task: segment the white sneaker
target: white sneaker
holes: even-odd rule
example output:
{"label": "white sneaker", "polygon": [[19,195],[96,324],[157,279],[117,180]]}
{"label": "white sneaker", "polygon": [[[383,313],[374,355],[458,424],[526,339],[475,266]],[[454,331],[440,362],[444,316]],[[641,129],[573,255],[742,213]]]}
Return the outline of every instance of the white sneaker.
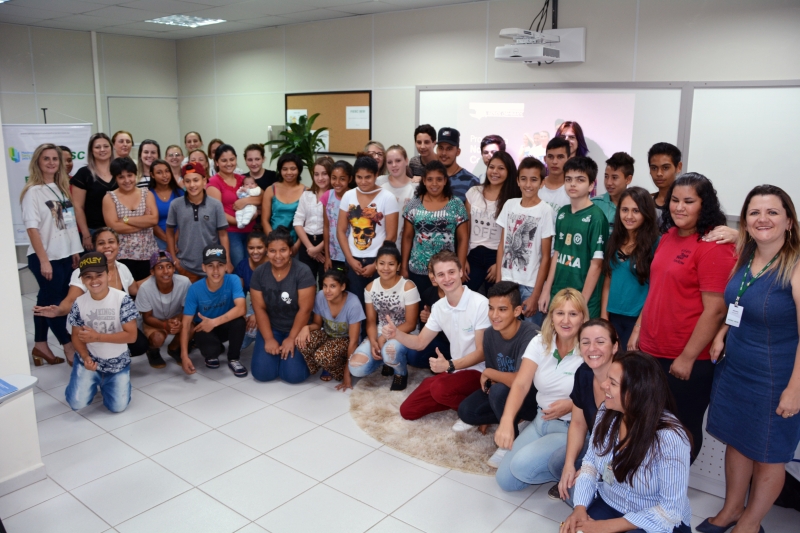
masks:
{"label": "white sneaker", "polygon": [[502,448],[498,448],[491,457],[487,460],[487,464],[491,467],[497,469],[500,465],[504,457],[509,450]]}
{"label": "white sneaker", "polygon": [[462,432],[466,431],[475,427],[475,426],[466,423],[459,419],[452,427],[452,430],[456,432]]}

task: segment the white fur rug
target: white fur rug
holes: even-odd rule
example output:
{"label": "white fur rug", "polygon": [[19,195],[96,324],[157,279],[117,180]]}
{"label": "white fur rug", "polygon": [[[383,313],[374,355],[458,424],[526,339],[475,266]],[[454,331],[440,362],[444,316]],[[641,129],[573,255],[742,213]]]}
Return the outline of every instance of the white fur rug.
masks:
{"label": "white fur rug", "polygon": [[400,405],[422,380],[432,375],[429,370],[409,367],[408,387],[404,392],[389,391],[392,378],[381,376],[380,371],[358,381],[350,397],[350,413],[358,425],[368,434],[385,445],[411,456],[429,463],[470,473],[493,476],[496,471],[485,463],[497,448],[493,439],[495,426],[491,426],[486,435],[482,435],[476,428],[458,434],[451,429],[458,418],[456,411],[450,410],[432,414],[414,422],[402,419],[399,413]]}

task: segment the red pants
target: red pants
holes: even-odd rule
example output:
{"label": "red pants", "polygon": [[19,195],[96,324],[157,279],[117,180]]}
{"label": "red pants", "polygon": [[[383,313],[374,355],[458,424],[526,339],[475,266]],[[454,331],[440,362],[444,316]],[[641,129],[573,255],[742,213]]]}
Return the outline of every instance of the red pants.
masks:
{"label": "red pants", "polygon": [[480,382],[481,372],[474,370],[462,370],[452,374],[442,373],[425,379],[409,396],[400,406],[400,415],[407,420],[415,420],[432,413],[450,409],[457,410],[461,402],[467,397],[480,388]]}

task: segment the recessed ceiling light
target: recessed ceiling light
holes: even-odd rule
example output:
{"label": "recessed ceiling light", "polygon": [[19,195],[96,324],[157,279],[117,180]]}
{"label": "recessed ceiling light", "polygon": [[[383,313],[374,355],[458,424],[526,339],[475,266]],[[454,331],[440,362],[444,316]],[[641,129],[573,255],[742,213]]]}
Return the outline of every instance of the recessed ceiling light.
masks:
{"label": "recessed ceiling light", "polygon": [[202,26],[221,23],[227,21],[222,19],[209,19],[185,15],[173,15],[145,21],[147,22],[170,25],[194,28]]}

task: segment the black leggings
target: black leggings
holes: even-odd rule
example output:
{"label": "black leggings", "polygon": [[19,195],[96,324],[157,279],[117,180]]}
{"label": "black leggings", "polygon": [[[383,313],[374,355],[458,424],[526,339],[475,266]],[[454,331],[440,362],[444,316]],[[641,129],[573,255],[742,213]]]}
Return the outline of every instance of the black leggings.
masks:
{"label": "black leggings", "polygon": [[202,332],[198,331],[194,333],[194,340],[204,359],[216,359],[220,354],[220,348],[223,342],[229,341],[227,356],[228,361],[239,360],[241,348],[246,332],[246,320],[242,317],[238,317],[216,327],[210,332]]}
{"label": "black leggings", "polygon": [[[502,416],[510,390],[508,386],[501,383],[493,383],[490,388],[488,394],[481,390],[475,391],[460,403],[458,410],[459,418],[466,423],[472,425],[497,424]],[[514,422],[515,437],[519,434],[517,423],[522,420],[532,421],[537,416],[537,403],[536,398],[537,390],[532,385],[530,390],[518,412]]]}
{"label": "black leggings", "polygon": [[[308,253],[305,245],[301,243],[298,258],[301,262],[309,267],[317,285],[317,289],[321,290],[324,272],[324,263],[318,261],[310,257]],[[312,245],[316,246],[323,241],[323,235],[307,235],[308,238]]]}
{"label": "black leggings", "polygon": [[144,354],[148,349],[149,345],[148,341],[146,337],[142,331],[137,329],[137,338],[135,342],[127,345],[131,356],[139,356]]}
{"label": "black leggings", "polygon": [[693,439],[691,455],[691,464],[695,461],[702,447],[703,439],[703,419],[710,401],[714,369],[713,363],[709,360],[695,361],[689,380],[680,380],[669,373],[670,367],[674,359],[656,357],[667,376],[669,387],[675,399],[678,413],[674,413],[680,421],[689,431]]}

